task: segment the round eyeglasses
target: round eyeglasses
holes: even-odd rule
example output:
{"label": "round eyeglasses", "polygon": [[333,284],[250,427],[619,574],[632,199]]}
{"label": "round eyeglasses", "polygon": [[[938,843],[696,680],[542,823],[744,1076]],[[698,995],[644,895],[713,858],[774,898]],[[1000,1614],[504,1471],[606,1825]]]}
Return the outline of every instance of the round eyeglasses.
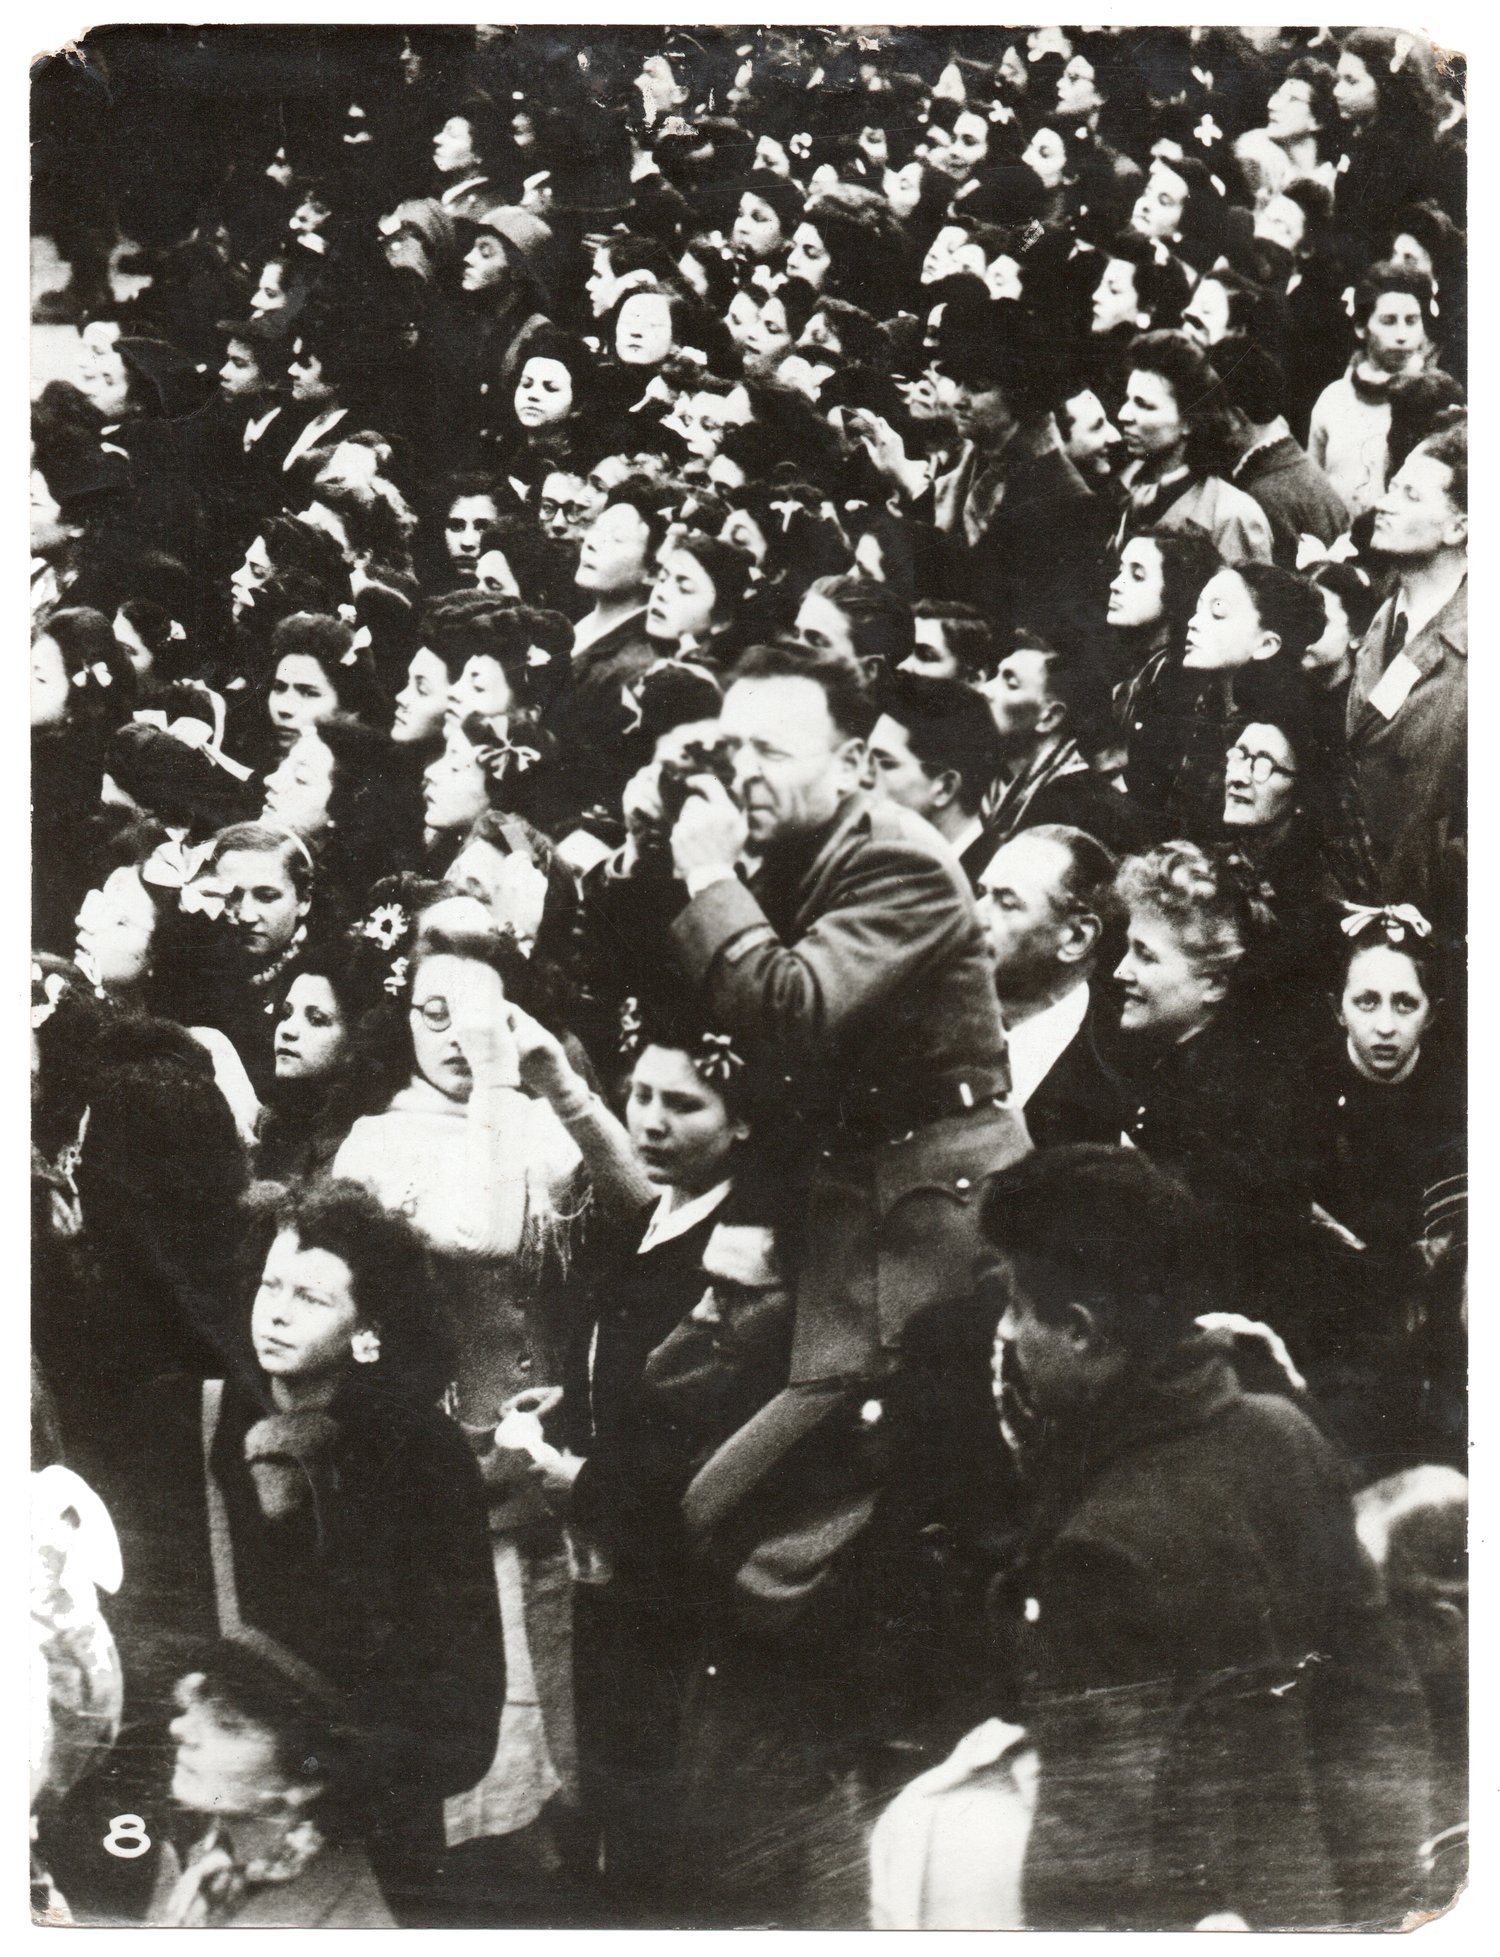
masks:
{"label": "round eyeglasses", "polygon": [[1227,751],[1227,762],[1246,768],[1253,783],[1264,786],[1274,774],[1290,779],[1296,779],[1296,770],[1285,767],[1268,754],[1257,752],[1253,753],[1237,743]]}

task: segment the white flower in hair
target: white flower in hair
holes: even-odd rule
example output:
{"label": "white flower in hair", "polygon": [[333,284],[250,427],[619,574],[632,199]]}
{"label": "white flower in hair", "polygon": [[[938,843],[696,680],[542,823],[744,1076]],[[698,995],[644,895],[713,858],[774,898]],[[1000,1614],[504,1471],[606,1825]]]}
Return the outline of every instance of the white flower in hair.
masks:
{"label": "white flower in hair", "polygon": [[408,928],[409,921],[403,908],[396,904],[385,904],[375,909],[362,928],[362,935],[388,950],[393,949],[401,940]]}

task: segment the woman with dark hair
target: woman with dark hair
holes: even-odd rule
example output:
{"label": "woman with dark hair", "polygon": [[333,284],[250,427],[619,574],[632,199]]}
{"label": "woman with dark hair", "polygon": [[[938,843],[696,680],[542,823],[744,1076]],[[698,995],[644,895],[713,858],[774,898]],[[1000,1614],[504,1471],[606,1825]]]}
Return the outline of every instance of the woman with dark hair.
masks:
{"label": "woman with dark hair", "polygon": [[810,200],[794,232],[786,266],[788,277],[800,280],[818,294],[846,300],[877,316],[887,317],[899,309],[906,294],[908,275],[903,237],[884,197],[856,186],[840,186],[821,192]]}
{"label": "woman with dark hair", "polygon": [[470,469],[441,479],[427,498],[418,534],[417,561],[424,588],[448,589],[474,584],[483,532],[514,506],[514,494],[496,482],[490,472]]}
{"label": "woman with dark hair", "polygon": [[581,339],[549,324],[529,335],[504,383],[510,391],[509,412],[503,413],[493,441],[502,472],[514,483],[536,486],[548,471],[557,466],[556,458],[568,451],[572,437],[590,424],[598,390],[597,363]]}
{"label": "woman with dark hair", "polygon": [[358,1028],[364,1016],[385,1001],[390,977],[388,962],[367,939],[353,944],[312,946],[289,981],[278,988],[273,1045],[274,1078],[268,1087],[255,1143],[254,1165],[259,1178],[292,1185],[329,1172],[349,1124],[339,1118],[339,1107],[348,1101],[348,1078],[356,1057]]}
{"label": "woman with dark hair", "polygon": [[1225,561],[1272,560],[1270,527],[1260,506],[1228,480],[1239,453],[1223,385],[1202,352],[1185,334],[1154,330],[1132,341],[1126,356],[1129,373],[1125,396],[1116,418],[1130,461],[1122,477],[1129,495],[1115,540],[1117,546],[1153,525],[1177,530],[1190,523],[1207,532]]}
{"label": "woman with dark hair", "polygon": [[1194,271],[1201,272],[1214,263],[1222,248],[1226,197],[1216,186],[1206,165],[1193,156],[1155,156],[1130,216],[1130,227],[1153,244],[1162,246]]}
{"label": "woman with dark hair", "polygon": [[369,656],[356,645],[353,631],[341,618],[300,611],[280,620],[270,638],[272,676],[267,695],[267,708],[274,745],[284,755],[303,733],[339,715],[360,719],[367,725],[378,726],[388,717]]}
{"label": "woman with dark hair", "polygon": [[1393,388],[1399,380],[1424,374],[1433,365],[1433,292],[1428,278],[1390,261],[1370,266],[1355,286],[1351,316],[1356,344],[1345,374],[1325,387],[1313,407],[1307,442],[1308,455],[1326,474],[1354,518],[1376,504],[1388,480]]}
{"label": "woman with dark hair", "polygon": [[73,607],[50,612],[38,628],[31,648],[31,790],[33,810],[33,938],[42,947],[61,952],[70,944],[70,920],[89,879],[87,859],[93,837],[91,821],[99,802],[107,745],[117,728],[129,720],[136,693],[136,675],[104,616],[93,609]]}
{"label": "woman with dark hair", "polygon": [[209,1380],[164,1379],[140,1408],[124,1515],[138,1635],[122,1640],[137,1677],[143,1717],[161,1707],[186,1655],[214,1624],[273,1641],[344,1694],[370,1766],[355,1813],[388,1905],[401,1922],[422,1905],[442,1848],[441,1801],[477,1780],[493,1748],[504,1678],[499,1623],[478,1473],[460,1435],[434,1404],[453,1363],[420,1238],[409,1223],[345,1180],[282,1194],[265,1219],[260,1282],[251,1311],[234,1312],[247,1366]]}
{"label": "woman with dark hair", "polygon": [[501,515],[481,533],[474,583],[479,591],[489,597],[512,598],[541,609],[571,613],[578,600],[572,586],[574,567],[569,553],[543,531],[535,515],[526,510]]}
{"label": "woman with dark hair", "polygon": [[366,1026],[367,1051],[388,1077],[403,1055],[407,1080],[382,1112],[357,1120],[336,1159],[336,1172],[367,1184],[385,1205],[409,1217],[439,1258],[458,1351],[449,1405],[482,1463],[491,1488],[492,1524],[511,1686],[494,1763],[471,1799],[449,1808],[450,1840],[509,1833],[534,1821],[568,1773],[571,1745],[566,1704],[550,1671],[539,1708],[532,1678],[560,1655],[550,1641],[566,1630],[547,1621],[557,1595],[556,1539],[527,1543],[516,1532],[539,1514],[510,1464],[496,1455],[494,1432],[505,1403],[524,1388],[558,1379],[557,1332],[542,1309],[560,1266],[565,1269],[588,1198],[574,1124],[608,1119],[588,1095],[562,1121],[550,1105],[523,1092],[522,1051],[510,995],[535,996],[526,961],[512,943],[492,935],[451,933],[401,917],[399,942],[410,945],[396,1008],[387,1020]]}
{"label": "woman with dark hair", "polygon": [[471,404],[472,426],[481,427],[505,407],[505,377],[513,377],[527,339],[549,322],[552,306],[550,287],[553,230],[534,214],[515,206],[498,205],[472,216],[473,240],[463,261],[461,288],[472,300],[466,353],[464,399]]}
{"label": "woman with dark hair", "polygon": [[1323,61],[1305,56],[1290,63],[1267,101],[1266,127],[1245,132],[1234,143],[1234,154],[1260,207],[1297,179],[1315,179],[1332,192],[1337,184],[1336,164],[1340,140],[1334,71]]}
{"label": "woman with dark hair", "polygon": [[753,559],[738,547],[697,531],[675,526],[669,529],[657,555],[657,570],[646,612],[646,631],[662,658],[685,659],[714,672],[725,668],[742,645],[739,629],[753,586]]}
{"label": "woman with dark hair", "polygon": [[[1372,870],[1343,753],[1340,726],[1313,692],[1302,669],[1276,659],[1250,666],[1235,683],[1236,727],[1224,760],[1222,840],[1245,856],[1269,887],[1278,916],[1297,947],[1311,947],[1319,919],[1338,901],[1366,896]],[[1306,974],[1288,971],[1288,983],[1295,986]]]}
{"label": "woman with dark hair", "polygon": [[1358,257],[1369,259],[1400,206],[1423,198],[1435,187],[1438,174],[1436,134],[1440,103],[1433,79],[1431,48],[1420,36],[1390,27],[1357,27],[1343,36],[1332,91],[1342,119],[1346,161],[1340,160],[1336,199],[1340,227],[1352,234]]}
{"label": "woman with dark hair", "polygon": [[146,1921],[164,1928],[275,1925],[340,1929],[395,1929],[351,1818],[365,1789],[360,1743],[339,1693],[271,1640],[241,1635],[205,1649],[200,1665],[175,1682],[169,1732],[177,1747],[170,1794],[191,1833],[207,1829],[189,1844],[163,1843]]}
{"label": "woman with dark hair", "polygon": [[262,822],[295,832],[312,850],[332,909],[354,915],[372,881],[415,863],[420,853],[420,811],[415,784],[399,766],[392,738],[355,721],[336,717],[305,730],[266,779]]}
{"label": "woman with dark hair", "polygon": [[730,236],[734,249],[755,268],[763,266],[772,273],[780,268],[804,209],[804,197],[792,180],[758,168],[744,178]]}
{"label": "woman with dark hair", "polygon": [[[249,1180],[245,1144],[215,1077],[211,1056],[190,1029],[126,1011],[100,1021],[76,1090],[82,1105],[76,1140],[62,1154],[62,1180],[75,1200],[64,1252],[67,1277],[55,1296],[39,1295],[33,1332],[38,1357],[57,1404],[70,1459],[101,1489],[122,1472],[122,1423],[131,1389],[165,1371],[186,1369],[200,1377],[222,1373],[241,1351],[234,1319],[234,1257],[242,1231],[236,1208]],[[43,1079],[52,1071],[46,1039],[39,1039]]]}
{"label": "woman with dark hair", "polygon": [[[1182,663],[1184,684],[1152,702],[1158,719],[1176,720],[1169,742],[1176,753],[1164,771],[1168,783],[1162,816],[1175,833],[1209,840],[1218,834],[1223,811],[1223,759],[1245,717],[1239,706],[1238,686],[1254,667],[1265,683],[1296,683],[1302,656],[1325,627],[1321,601],[1306,579],[1268,564],[1222,565],[1204,584],[1187,628]],[[1151,730],[1165,751],[1169,743],[1163,726]]]}
{"label": "woman with dark hair", "polygon": [[1367,571],[1351,561],[1334,560],[1317,563],[1308,569],[1309,579],[1318,592],[1324,608],[1325,630],[1303,653],[1303,668],[1317,691],[1326,695],[1330,711],[1342,722],[1355,653],[1380,603],[1380,589]]}
{"label": "woman with dark hair", "polygon": [[1176,727],[1189,710],[1196,685],[1181,665],[1187,629],[1203,587],[1223,563],[1208,536],[1191,525],[1182,531],[1153,527],[1126,541],[1120,550],[1117,568],[1110,585],[1105,618],[1111,640],[1110,669],[1126,674],[1114,687],[1114,710],[1124,752],[1124,772],[1129,793],[1153,818],[1162,813],[1180,754]]}
{"label": "woman with dark hair", "polygon": [[1421,1349],[1434,1299],[1434,1279],[1424,1254],[1424,1199],[1435,1184],[1462,1167],[1465,1123],[1464,1083],[1444,1025],[1446,955],[1427,920],[1413,905],[1345,906],[1325,922],[1323,986],[1325,1036],[1314,1043],[1311,1069],[1315,1148],[1311,1185],[1323,1283],[1305,1288],[1303,1346],[1297,1354],[1332,1424],[1370,1481],[1400,1463],[1427,1374]]}

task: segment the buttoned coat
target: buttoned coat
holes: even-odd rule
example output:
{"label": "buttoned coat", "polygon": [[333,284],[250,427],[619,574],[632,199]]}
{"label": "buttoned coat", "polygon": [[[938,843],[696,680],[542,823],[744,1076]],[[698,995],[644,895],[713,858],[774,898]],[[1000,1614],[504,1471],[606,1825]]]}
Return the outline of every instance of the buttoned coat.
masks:
{"label": "buttoned coat", "polygon": [[818,1146],[808,1185],[808,1255],[799,1292],[792,1380],[865,1375],[894,1347],[914,1312],[967,1291],[978,1243],[975,1214],[981,1180],[1029,1146],[1023,1119],[1002,1102],[1010,1087],[1003,1026],[973,897],[957,859],[931,828],[900,807],[851,795],[796,874],[715,882],[690,902],[671,926],[678,957],[716,1024],[737,1042],[778,1060]]}
{"label": "buttoned coat", "polygon": [[1447,602],[1400,650],[1418,670],[1418,680],[1389,717],[1370,701],[1389,664],[1395,597],[1379,608],[1358,650],[1348,700],[1346,727],[1357,795],[1369,832],[1374,858],[1375,896],[1379,901],[1416,903],[1429,917],[1438,909],[1452,922],[1462,903],[1466,836],[1467,578]]}

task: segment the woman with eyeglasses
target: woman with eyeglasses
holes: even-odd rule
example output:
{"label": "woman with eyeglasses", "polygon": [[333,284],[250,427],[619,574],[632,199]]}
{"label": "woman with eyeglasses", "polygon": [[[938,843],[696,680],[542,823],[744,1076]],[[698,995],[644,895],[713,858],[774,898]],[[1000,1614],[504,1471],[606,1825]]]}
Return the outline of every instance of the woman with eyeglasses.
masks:
{"label": "woman with eyeglasses", "polygon": [[[382,1110],[355,1121],[335,1160],[335,1173],[368,1187],[385,1208],[408,1217],[431,1246],[457,1349],[447,1406],[464,1431],[488,1485],[492,1541],[505,1633],[508,1695],[496,1753],[484,1780],[448,1810],[449,1844],[527,1828],[572,1777],[571,1698],[568,1675],[568,1597],[560,1534],[525,1473],[525,1457],[496,1451],[494,1436],[504,1406],[522,1390],[555,1382],[562,1367],[556,1334],[544,1311],[560,1266],[565,1266],[589,1199],[579,1145],[550,1105],[526,1092],[511,998],[537,1002],[538,984],[514,943],[493,935],[423,926],[402,905],[378,905],[360,930],[390,949],[391,1007],[378,1024],[365,1026],[361,1042],[373,1096],[386,1081],[396,1086]],[[579,1113],[586,1120],[598,1105],[587,1096]]]}

